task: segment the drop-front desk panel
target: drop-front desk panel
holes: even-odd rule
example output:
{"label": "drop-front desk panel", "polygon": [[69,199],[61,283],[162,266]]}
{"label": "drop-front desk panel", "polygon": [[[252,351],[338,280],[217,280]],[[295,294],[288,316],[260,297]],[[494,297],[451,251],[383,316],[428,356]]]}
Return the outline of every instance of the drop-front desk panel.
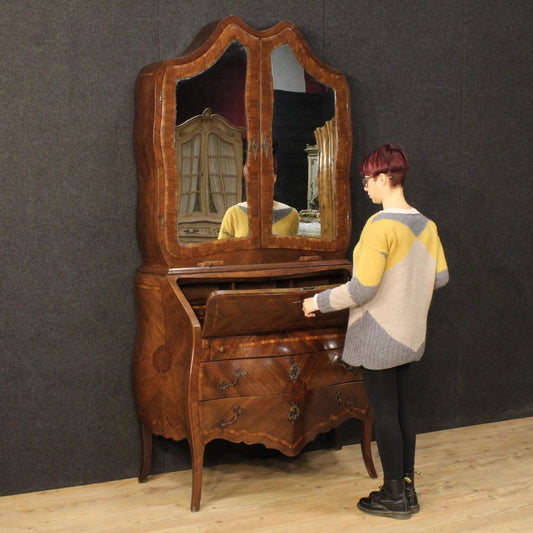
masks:
{"label": "drop-front desk panel", "polygon": [[305,318],[302,311],[302,300],[325,288],[345,282],[351,274],[344,263],[337,268],[324,264],[270,267],[243,270],[205,269],[187,269],[163,276],[137,273],[136,288],[139,322],[133,373],[134,385],[143,438],[143,460],[140,479],[145,480],[149,474],[152,434],[179,440],[188,438],[192,454],[193,486],[191,509],[198,510],[200,505],[202,470],[205,445],[215,439],[252,444],[259,443],[293,457],[320,433],[336,428],[348,419],[355,418],[360,420],[362,454],[369,476],[376,477],[370,449],[372,422],[369,405],[360,371],[352,372],[339,364],[348,316],[346,311]]}

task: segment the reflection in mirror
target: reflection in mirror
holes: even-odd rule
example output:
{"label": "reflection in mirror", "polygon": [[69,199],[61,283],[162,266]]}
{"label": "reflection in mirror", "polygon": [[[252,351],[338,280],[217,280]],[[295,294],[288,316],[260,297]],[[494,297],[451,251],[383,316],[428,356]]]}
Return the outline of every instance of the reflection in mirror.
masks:
{"label": "reflection in mirror", "polygon": [[[219,239],[223,239],[245,237],[249,235],[248,203],[244,201],[230,207],[224,215],[219,234]],[[299,228],[299,216],[297,210],[280,202],[274,201],[273,205],[272,232],[275,235],[290,235],[297,236]],[[247,166],[243,166],[243,176],[246,182],[247,172]]]}
{"label": "reflection in mirror", "polygon": [[[329,224],[327,230],[324,226],[325,219],[335,220],[335,206],[334,197],[324,189],[334,192],[336,143],[329,139],[327,143],[319,142],[319,137],[325,133],[335,136],[337,131],[328,127],[327,123],[334,124],[335,106],[335,93],[333,89],[317,80],[307,72],[296,58],[289,46],[285,44],[273,50],[271,60],[274,91],[274,105],[272,131],[273,150],[277,164],[277,177],[274,195],[274,199],[294,207],[300,214],[298,235],[308,237],[335,238],[335,228]],[[325,146],[328,150],[328,155],[323,153]],[[329,182],[323,181],[327,173]]]}
{"label": "reflection in mirror", "polygon": [[247,51],[242,44],[233,41],[214,65],[198,75],[178,81],[176,85],[176,111],[175,144],[178,179],[178,237],[180,244],[198,243],[217,239],[223,215],[229,207],[245,200],[245,190],[242,171],[247,139],[245,108],[245,84],[247,60]]}

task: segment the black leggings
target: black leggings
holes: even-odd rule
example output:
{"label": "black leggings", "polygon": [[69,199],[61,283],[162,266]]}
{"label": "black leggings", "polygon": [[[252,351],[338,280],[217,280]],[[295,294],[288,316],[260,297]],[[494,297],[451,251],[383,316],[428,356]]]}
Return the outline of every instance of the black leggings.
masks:
{"label": "black leggings", "polygon": [[416,438],[416,432],[413,418],[408,403],[408,381],[410,364],[383,370],[370,370],[363,367],[363,376],[367,392],[374,415],[374,429],[385,480],[402,479],[405,473],[412,473],[414,469]]}

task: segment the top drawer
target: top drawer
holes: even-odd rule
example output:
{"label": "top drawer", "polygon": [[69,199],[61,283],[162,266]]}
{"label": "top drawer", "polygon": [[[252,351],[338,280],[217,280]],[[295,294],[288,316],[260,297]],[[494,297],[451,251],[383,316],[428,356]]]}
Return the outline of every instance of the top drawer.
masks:
{"label": "top drawer", "polygon": [[207,353],[207,360],[220,360],[280,356],[319,352],[329,350],[336,350],[341,353],[344,346],[345,327],[316,330],[285,332],[281,334],[259,335],[250,335],[235,337],[225,337],[209,339],[207,352],[203,356],[204,360]]}

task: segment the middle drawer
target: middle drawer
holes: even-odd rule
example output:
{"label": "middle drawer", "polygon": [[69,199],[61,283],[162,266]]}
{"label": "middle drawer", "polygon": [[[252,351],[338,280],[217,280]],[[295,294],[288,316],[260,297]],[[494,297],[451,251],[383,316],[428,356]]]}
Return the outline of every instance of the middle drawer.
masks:
{"label": "middle drawer", "polygon": [[343,367],[337,362],[341,354],[339,350],[327,350],[318,352],[288,356],[250,358],[207,362],[200,365],[200,382],[201,400],[247,396],[254,396],[285,393],[298,390],[304,390],[353,381],[358,381],[362,379],[360,370],[353,372]]}

